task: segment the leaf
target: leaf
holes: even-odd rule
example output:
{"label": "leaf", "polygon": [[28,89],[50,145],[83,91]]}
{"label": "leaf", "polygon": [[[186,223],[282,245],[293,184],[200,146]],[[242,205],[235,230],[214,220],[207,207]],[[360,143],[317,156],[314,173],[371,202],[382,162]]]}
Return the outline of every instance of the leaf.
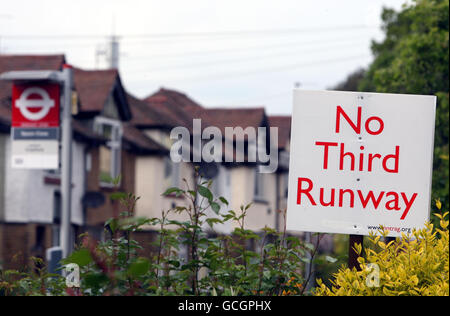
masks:
{"label": "leaf", "polygon": [[221,196],[220,198],[219,196],[219,200],[224,204],[228,206],[229,204],[229,203],[225,198]]}
{"label": "leaf", "polygon": [[210,202],[212,202],[213,198],[213,196],[211,192],[207,187],[200,185],[199,185],[197,189],[198,189],[199,194],[204,197]]}
{"label": "leaf", "polygon": [[101,286],[105,283],[108,283],[109,279],[108,278],[105,274],[101,273],[87,273],[83,278],[83,280],[87,288],[93,288]]}
{"label": "leaf", "polygon": [[327,255],[326,257],[325,255],[325,260],[331,263],[333,263],[337,262],[338,259],[337,258],[333,258],[333,257]]}
{"label": "leaf", "polygon": [[303,257],[299,260],[301,260],[303,262],[308,264],[312,262],[311,261],[309,258]]}
{"label": "leaf", "polygon": [[220,219],[216,218],[209,218],[207,219],[206,220],[206,221],[209,225],[212,229],[214,225],[214,224],[221,223],[223,223]]}
{"label": "leaf", "polygon": [[195,198],[196,196],[196,192],[192,190],[188,190],[187,192],[193,197]]}
{"label": "leaf", "polygon": [[175,193],[176,197],[177,196],[181,195],[184,191],[176,187],[173,187],[169,188],[161,195],[166,196],[171,195],[171,194]]}
{"label": "leaf", "polygon": [[442,206],[442,201],[441,203],[440,199],[436,199],[435,202],[436,207],[440,210],[441,210]]}
{"label": "leaf", "polygon": [[116,186],[118,186],[120,184],[121,180],[121,176],[119,174],[118,176],[112,179],[111,179],[113,184]]}
{"label": "leaf", "polygon": [[119,222],[117,218],[110,218],[105,222],[104,227],[109,227],[112,233],[114,233],[117,229],[119,226]]}
{"label": "leaf", "polygon": [[210,205],[212,210],[218,215],[220,211],[220,206],[219,204],[215,202],[211,202]]}
{"label": "leaf", "polygon": [[150,265],[150,263],[148,259],[144,258],[140,257],[142,258],[139,258],[133,263],[129,266],[128,271],[128,275],[135,277],[137,277],[141,276],[145,274],[149,271]]}
{"label": "leaf", "polygon": [[353,248],[355,252],[359,255],[361,255],[362,251],[362,244],[358,243],[354,243],[354,247]]}
{"label": "leaf", "polygon": [[309,243],[304,243],[304,247],[309,250],[312,251],[314,251],[315,247],[313,244]]}
{"label": "leaf", "polygon": [[176,260],[169,260],[168,263],[172,265],[176,268],[179,268],[181,264],[180,265],[180,261]]}
{"label": "leaf", "polygon": [[110,195],[110,199],[115,200],[122,200],[127,198],[127,194],[124,192],[115,192],[111,194]]}
{"label": "leaf", "polygon": [[76,251],[71,254],[70,256],[63,260],[64,265],[65,264],[74,263],[81,267],[85,266],[89,264],[93,261],[92,257],[88,249],[83,248],[81,249]]}

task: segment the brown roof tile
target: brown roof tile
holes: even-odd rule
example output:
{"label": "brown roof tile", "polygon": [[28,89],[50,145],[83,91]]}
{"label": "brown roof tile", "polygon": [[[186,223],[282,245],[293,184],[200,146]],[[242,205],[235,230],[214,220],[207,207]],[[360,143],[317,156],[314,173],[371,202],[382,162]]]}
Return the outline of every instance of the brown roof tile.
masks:
{"label": "brown roof tile", "polygon": [[172,90],[162,88],[158,91],[150,96],[144,99],[150,108],[155,110],[164,115],[174,122],[178,126],[183,126],[191,130],[192,130],[192,119],[195,118],[195,112],[203,110],[203,107],[194,101],[185,94]]}
{"label": "brown roof tile", "polygon": [[160,89],[159,91],[143,100],[148,104],[150,108],[157,110],[171,119],[176,122],[178,126],[183,126],[192,131],[192,120],[198,118],[202,119],[202,128],[213,126],[219,127],[224,134],[225,127],[241,127],[245,129],[247,127],[257,127],[264,123],[265,115],[265,111],[263,107],[255,108],[205,108],[190,98],[185,94],[173,90],[165,89]]}
{"label": "brown roof tile", "polygon": [[76,68],[74,70],[74,79],[75,87],[77,91],[81,106],[80,110],[83,112],[101,112],[106,102],[114,87],[118,74],[117,70],[83,70]]}
{"label": "brown roof tile", "polygon": [[270,116],[268,117],[269,125],[272,127],[278,127],[278,145],[279,149],[281,149],[285,148],[290,138],[291,128],[291,116]]}
{"label": "brown roof tile", "polygon": [[141,128],[171,128],[179,125],[179,122],[168,115],[157,106],[149,106],[148,103],[138,99],[130,94],[127,94],[128,103],[130,107],[132,114],[132,118],[131,123],[135,126]]}
{"label": "brown roof tile", "polygon": [[202,123],[203,127],[211,126],[215,126],[219,128],[224,134],[225,130],[225,127],[242,127],[243,129],[250,127],[257,128],[264,125],[265,116],[265,112],[264,108],[261,107],[257,108],[215,108],[209,109],[197,110],[196,113],[198,117],[205,121],[205,123]]}
{"label": "brown roof tile", "polygon": [[201,108],[203,107],[185,94],[175,90],[162,88],[160,90],[148,97],[143,100],[146,101],[153,101],[161,103],[174,104],[179,107],[183,108],[184,110],[188,110],[194,108]]}
{"label": "brown roof tile", "polygon": [[136,128],[131,125],[131,123],[127,123],[123,125],[123,139],[127,144],[131,150],[136,152],[139,154],[165,154],[169,151],[164,147],[148,137],[143,133]]}
{"label": "brown roof tile", "polygon": [[30,70],[60,70],[65,62],[65,58],[64,55],[0,55],[0,73],[9,71]]}

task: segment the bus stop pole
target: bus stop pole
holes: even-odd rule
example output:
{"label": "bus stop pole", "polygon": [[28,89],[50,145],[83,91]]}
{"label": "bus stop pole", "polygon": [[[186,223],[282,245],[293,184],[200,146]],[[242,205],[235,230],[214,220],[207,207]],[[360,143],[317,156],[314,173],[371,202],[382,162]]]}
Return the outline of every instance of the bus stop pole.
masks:
{"label": "bus stop pole", "polygon": [[61,220],[60,243],[64,258],[68,256],[71,250],[71,214],[72,168],[72,102],[73,68],[69,65],[63,65],[62,76],[64,78],[63,95],[63,104],[61,124],[62,134],[61,142],[62,146],[61,167],[61,186],[62,208]]}

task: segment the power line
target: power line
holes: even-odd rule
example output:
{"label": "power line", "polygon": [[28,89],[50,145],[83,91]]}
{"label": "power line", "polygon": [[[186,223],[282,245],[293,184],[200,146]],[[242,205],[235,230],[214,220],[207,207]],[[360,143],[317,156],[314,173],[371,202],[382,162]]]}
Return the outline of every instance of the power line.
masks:
{"label": "power line", "polygon": [[256,45],[244,47],[240,46],[237,48],[235,47],[231,48],[208,50],[203,50],[183,52],[171,53],[165,53],[144,55],[132,56],[126,57],[135,60],[140,60],[144,59],[153,58],[169,59],[189,56],[202,55],[216,54],[225,53],[240,53],[248,50],[261,49],[279,48],[296,46],[301,45],[310,45],[328,43],[355,42],[355,37],[353,36],[350,38],[335,38],[330,40],[324,39],[312,41],[293,41],[273,44],[271,45],[263,44],[265,45]]}
{"label": "power line", "polygon": [[[165,78],[158,78],[158,81],[168,80],[176,82],[193,82],[219,80],[241,77],[256,75],[264,73],[270,73],[279,72],[290,71],[306,67],[328,64],[338,63],[358,59],[371,57],[368,55],[356,55],[354,56],[350,56],[331,59],[314,61],[305,63],[301,63],[285,65],[278,67],[251,70],[247,72],[230,72],[219,74],[215,76],[211,76],[207,75],[203,76],[194,76],[189,78],[185,76],[181,77]],[[144,80],[141,75],[139,82],[141,82]]]}
{"label": "power line", "polygon": [[[244,47],[220,49],[208,50],[203,50],[183,52],[171,53],[163,53],[146,55],[130,56],[134,60],[140,60],[150,58],[173,58],[198,55],[213,54],[217,54],[231,52],[240,52],[246,50],[262,49],[273,48],[288,47],[291,45],[311,45],[325,42],[329,43],[354,40],[355,36],[349,37],[345,37],[329,39],[324,39],[312,41],[293,41],[280,43],[269,45],[265,44],[261,45],[256,45]],[[98,44],[98,42],[94,42],[88,43],[89,42],[75,43],[72,41],[68,43],[60,43],[50,46],[46,43],[42,43],[41,47],[38,43],[32,45],[32,50],[41,49],[49,50],[54,49],[60,50],[66,48],[72,50],[83,50],[89,48],[95,48]],[[20,49],[22,50],[30,47],[28,42],[24,45],[21,43],[12,46],[15,50]],[[107,46],[107,40],[110,40],[110,37],[104,39],[104,46]],[[153,45],[153,43],[145,42],[144,45]],[[131,45],[127,42],[126,47]],[[6,38],[0,37],[4,40]],[[132,45],[138,43],[131,43]]]}
{"label": "power line", "polygon": [[239,36],[262,35],[271,35],[286,34],[312,32],[342,31],[345,30],[358,30],[370,28],[376,28],[379,26],[355,25],[349,25],[345,26],[323,27],[316,28],[300,29],[295,28],[289,29],[276,29],[254,30],[239,30],[233,31],[211,32],[196,32],[174,33],[150,33],[146,34],[126,35],[122,38],[133,39],[146,39],[151,38],[155,39],[160,38],[168,38],[191,37],[204,37]]}
{"label": "power line", "polygon": [[[335,26],[314,28],[294,29],[276,29],[254,30],[216,31],[218,32],[194,32],[172,33],[156,33],[134,34],[128,34],[118,35],[117,38],[122,39],[150,39],[173,38],[200,37],[214,37],[231,36],[235,37],[255,35],[270,35],[313,32],[321,32],[351,30],[357,30],[371,28],[376,28],[379,26],[355,25],[349,25],[345,26]],[[40,40],[44,39],[51,40],[59,40],[96,39],[102,39],[110,37],[110,35],[76,34],[55,35],[29,34],[17,34],[15,35],[1,35],[3,38],[21,40]]]}
{"label": "power line", "polygon": [[[308,50],[298,51],[290,51],[283,53],[261,54],[263,55],[235,58],[229,59],[215,60],[203,62],[175,65],[164,66],[142,69],[142,62],[140,65],[139,72],[158,71],[162,71],[191,68],[210,66],[215,65],[230,64],[246,62],[251,61],[249,62],[257,61],[269,58],[278,57],[283,56],[281,57],[300,55],[300,54],[321,52],[327,49],[337,48],[335,47],[326,47],[316,48]],[[345,45],[340,45],[337,47],[344,46]]]}

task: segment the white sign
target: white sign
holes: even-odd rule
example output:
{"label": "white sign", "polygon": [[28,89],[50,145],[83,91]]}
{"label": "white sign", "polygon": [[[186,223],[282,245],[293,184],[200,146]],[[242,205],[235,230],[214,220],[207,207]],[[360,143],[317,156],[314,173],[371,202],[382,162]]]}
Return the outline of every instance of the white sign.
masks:
{"label": "white sign", "polygon": [[12,168],[23,169],[59,169],[59,128],[11,128],[12,148]]}
{"label": "white sign", "polygon": [[23,169],[59,169],[59,152],[60,98],[60,88],[59,84],[42,82],[44,83],[14,83],[12,89],[12,117],[11,122],[12,128],[11,132],[12,146],[12,168]]}
{"label": "white sign", "polygon": [[307,91],[295,90],[291,137],[287,230],[367,235],[371,232],[377,232],[381,226],[389,232],[389,236],[399,236],[403,233],[412,232],[412,228],[421,228],[429,220],[436,97],[428,96],[324,91]]}

